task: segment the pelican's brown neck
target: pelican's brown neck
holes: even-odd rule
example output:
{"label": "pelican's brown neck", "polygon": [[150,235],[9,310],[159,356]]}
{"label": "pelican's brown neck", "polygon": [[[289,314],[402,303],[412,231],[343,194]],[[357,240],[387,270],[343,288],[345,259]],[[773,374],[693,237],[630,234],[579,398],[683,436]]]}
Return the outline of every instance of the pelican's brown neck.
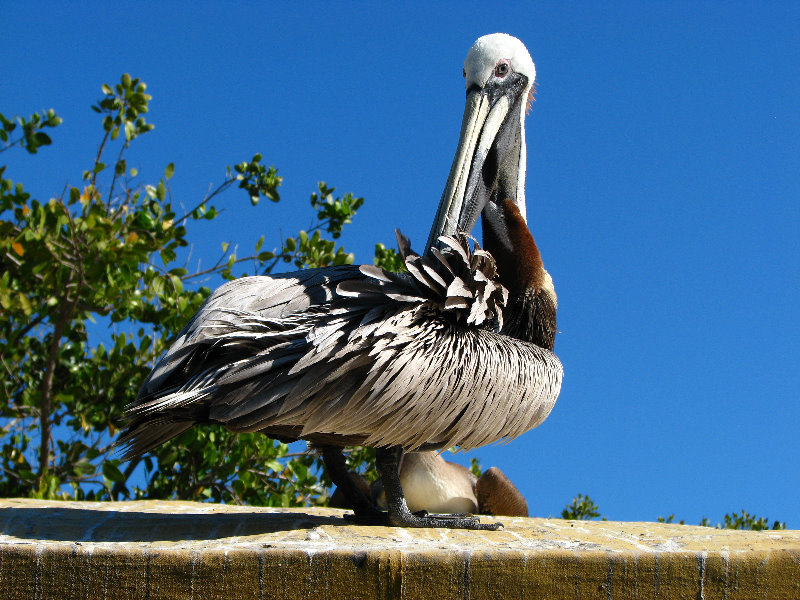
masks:
{"label": "pelican's brown neck", "polygon": [[484,247],[493,255],[497,263],[500,282],[509,290],[509,299],[504,315],[504,333],[551,350],[554,346],[557,300],[551,277],[544,268],[540,253],[526,222],[516,205],[507,199],[493,209],[482,213]]}
{"label": "pelican's brown neck", "polygon": [[538,290],[542,288],[545,282],[545,271],[539,250],[528,227],[517,206],[511,200],[506,200],[502,202],[502,215],[496,215],[501,218],[488,216],[485,212],[483,218],[483,238],[485,248],[495,257],[498,267],[500,282],[513,294],[519,294],[529,289]]}

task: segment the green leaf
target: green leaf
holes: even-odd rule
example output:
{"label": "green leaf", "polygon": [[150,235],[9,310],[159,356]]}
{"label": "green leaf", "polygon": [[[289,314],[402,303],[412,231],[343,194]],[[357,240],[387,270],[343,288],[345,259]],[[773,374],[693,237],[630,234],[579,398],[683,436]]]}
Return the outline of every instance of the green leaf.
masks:
{"label": "green leaf", "polygon": [[265,463],[266,467],[276,472],[282,472],[285,467],[281,463],[276,460],[270,460]]}
{"label": "green leaf", "polygon": [[135,222],[139,228],[146,230],[152,230],[154,226],[154,221],[152,215],[145,211],[141,209],[136,215]]}
{"label": "green leaf", "polygon": [[30,316],[33,312],[32,306],[26,294],[19,292],[17,295],[18,302],[23,312],[26,316]]}
{"label": "green leaf", "polygon": [[43,132],[37,132],[35,135],[37,145],[50,145],[52,142],[50,136]]}
{"label": "green leaf", "polygon": [[95,471],[95,467],[92,463],[87,460],[81,460],[83,461],[76,462],[73,466],[73,471],[77,476],[81,476],[93,474]]}
{"label": "green leaf", "polygon": [[183,283],[179,276],[175,275],[170,275],[170,279],[173,285],[175,292],[179,294],[183,292]]}
{"label": "green leaf", "polygon": [[102,472],[104,476],[111,481],[115,483],[124,483],[126,479],[125,475],[124,475],[114,463],[110,461],[105,461],[102,466]]}
{"label": "green leaf", "polygon": [[174,173],[174,163],[170,162],[166,167],[164,173],[166,181],[167,180],[171,179]]}
{"label": "green leaf", "polygon": [[126,141],[129,142],[136,137],[136,129],[134,123],[125,120],[124,125],[124,129]]}

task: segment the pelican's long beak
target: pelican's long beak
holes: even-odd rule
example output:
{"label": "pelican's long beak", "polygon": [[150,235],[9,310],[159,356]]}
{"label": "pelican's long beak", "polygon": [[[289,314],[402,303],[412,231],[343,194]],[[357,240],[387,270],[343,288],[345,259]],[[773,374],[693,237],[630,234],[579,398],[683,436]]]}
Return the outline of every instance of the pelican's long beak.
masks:
{"label": "pelican's long beak", "polygon": [[426,254],[442,235],[452,235],[459,232],[470,233],[487,202],[509,199],[520,205],[520,211],[525,215],[524,199],[525,155],[523,124],[526,78],[513,73],[503,85],[488,85],[483,88],[474,87],[468,91],[458,147],[426,246]]}

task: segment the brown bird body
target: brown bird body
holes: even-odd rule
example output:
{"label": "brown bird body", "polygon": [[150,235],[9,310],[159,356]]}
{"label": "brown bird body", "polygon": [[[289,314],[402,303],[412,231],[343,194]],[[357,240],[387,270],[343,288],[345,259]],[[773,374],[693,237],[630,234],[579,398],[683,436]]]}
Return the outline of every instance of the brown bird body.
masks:
{"label": "brown bird body", "polygon": [[399,475],[410,511],[426,511],[434,513],[470,513],[500,516],[528,516],[528,506],[524,497],[514,485],[498,467],[491,467],[477,477],[466,467],[444,459],[438,452],[411,452],[403,455],[400,465]]}
{"label": "brown bird body", "polygon": [[409,509],[414,512],[425,510],[434,513],[456,513],[473,514],[479,512],[475,488],[478,478],[468,469],[455,463],[444,460],[437,452],[411,452],[403,455],[400,465],[399,475]]}

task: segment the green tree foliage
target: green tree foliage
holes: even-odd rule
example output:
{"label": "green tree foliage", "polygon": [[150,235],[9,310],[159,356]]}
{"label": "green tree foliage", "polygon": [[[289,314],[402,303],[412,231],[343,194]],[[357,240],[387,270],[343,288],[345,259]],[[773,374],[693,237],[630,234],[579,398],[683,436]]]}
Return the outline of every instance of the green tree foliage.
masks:
{"label": "green tree foliage", "polygon": [[[597,505],[592,501],[590,497],[579,494],[561,511],[561,518],[571,520],[589,520],[601,517]],[[605,521],[605,516],[601,518]]]}
{"label": "green tree foliage", "polygon": [[[718,523],[714,526],[719,529],[753,530],[757,531],[766,530],[782,530],[786,529],[786,523],[775,520],[770,527],[769,518],[763,518],[752,515],[742,509],[740,514],[736,513],[724,515],[722,523]],[[711,522],[704,516],[699,525],[711,527]]]}
{"label": "green tree foliage", "polygon": [[481,465],[479,459],[473,457],[470,461],[470,470],[475,476],[479,478],[482,474],[483,471]]}
{"label": "green tree foliage", "polygon": [[[310,201],[317,218],[312,228],[282,241],[279,248],[264,250],[262,237],[250,255],[238,256],[227,243],[213,268],[190,272],[179,261],[180,250],[189,244],[190,223],[219,217],[212,202],[232,186],[244,189],[253,205],[263,197],[278,202],[281,179],[274,168],[262,166],[260,154],[227,170],[223,181],[185,213],[171,196],[169,181],[176,169],[169,163],[159,181],[144,183],[126,161],[131,143],[154,128],[145,119],[151,98],[144,83],[125,74],[116,86],[102,85],[103,97],[91,108],[101,116],[99,152],[89,162],[80,187],[69,186],[61,195],[45,200],[34,199],[0,167],[0,364],[3,371],[0,412],[0,495],[82,499],[116,499],[128,497],[174,498],[289,506],[324,502],[327,496],[311,454],[291,454],[287,446],[258,434],[234,435],[219,427],[194,428],[143,459],[124,464],[114,457],[113,443],[124,424],[123,407],[133,400],[151,365],[211,292],[194,282],[212,275],[233,279],[233,269],[244,266],[266,274],[282,264],[299,268],[352,263],[354,257],[335,242],[364,201],[349,194],[335,198],[333,189],[320,182]],[[0,116],[0,153],[15,148],[33,154],[53,141],[42,129],[57,127],[62,120],[51,110],[26,118]],[[114,325],[110,337],[91,334],[92,320]],[[134,487],[129,481],[141,463],[146,484]],[[370,456],[359,450],[350,457],[355,468]],[[378,259],[391,265],[396,254],[386,250]]]}
{"label": "green tree foliage", "polygon": [[[36,154],[40,146],[50,145],[52,141],[49,135],[41,130],[48,127],[53,128],[61,124],[62,120],[57,114],[51,109],[40,114],[34,114],[28,119],[21,117],[15,117],[9,121],[0,113],[0,140],[1,144],[0,153],[15,146],[19,146],[32,154]],[[21,127],[21,135],[14,137],[17,126]]]}
{"label": "green tree foliage", "polygon": [[[771,529],[775,530],[786,529],[786,522],[774,521],[771,527],[767,518],[759,518],[742,510],[740,514],[725,514],[722,523],[718,523],[714,526],[705,516],[698,525],[720,529],[757,530],[764,530]],[[605,521],[606,517],[602,516],[598,507],[590,497],[579,494],[561,512],[562,519],[581,520],[588,520],[600,518]],[[676,521],[673,513],[666,517],[658,517],[656,522],[685,524],[684,520]]]}

